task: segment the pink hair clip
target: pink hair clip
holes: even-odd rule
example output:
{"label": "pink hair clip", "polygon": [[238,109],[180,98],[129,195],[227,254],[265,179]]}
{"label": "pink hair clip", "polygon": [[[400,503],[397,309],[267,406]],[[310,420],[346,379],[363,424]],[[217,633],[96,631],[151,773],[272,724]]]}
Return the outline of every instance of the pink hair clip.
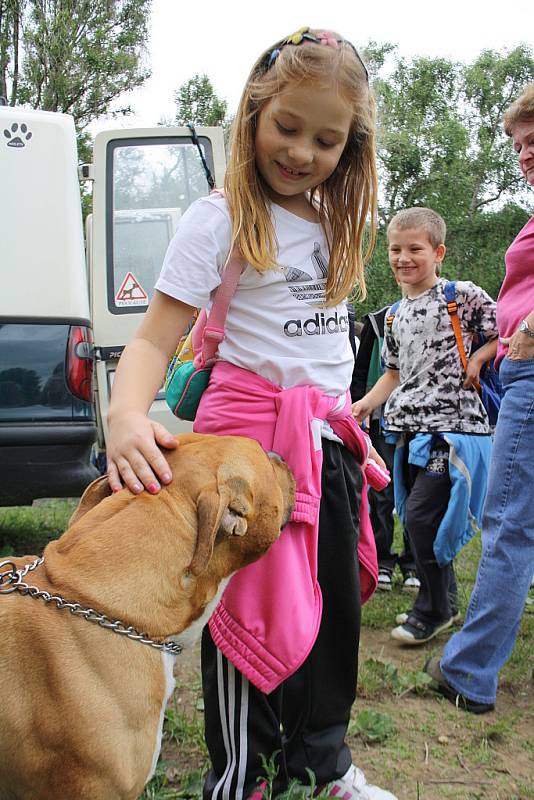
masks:
{"label": "pink hair clip", "polygon": [[318,32],[316,37],[319,43],[325,46],[329,46],[335,49],[339,48],[339,41],[332,32],[328,31],[322,31]]}

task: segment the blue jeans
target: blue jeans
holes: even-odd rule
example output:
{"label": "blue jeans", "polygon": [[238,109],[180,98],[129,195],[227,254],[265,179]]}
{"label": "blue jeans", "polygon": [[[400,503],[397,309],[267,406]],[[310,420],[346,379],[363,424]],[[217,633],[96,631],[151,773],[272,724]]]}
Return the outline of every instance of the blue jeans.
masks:
{"label": "blue jeans", "polygon": [[496,428],[482,528],[482,554],[463,629],[449,639],[441,661],[441,669],[448,682],[458,692],[478,703],[495,703],[498,673],[512,652],[534,570],[534,503],[532,497],[534,482],[534,359],[519,361],[503,359],[499,374],[505,391]]}

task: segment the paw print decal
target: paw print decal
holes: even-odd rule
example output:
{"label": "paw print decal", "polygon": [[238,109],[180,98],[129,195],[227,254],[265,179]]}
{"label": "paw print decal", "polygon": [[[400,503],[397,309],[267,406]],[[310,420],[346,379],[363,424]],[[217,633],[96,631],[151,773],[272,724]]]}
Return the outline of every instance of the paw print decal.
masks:
{"label": "paw print decal", "polygon": [[18,123],[13,123],[10,129],[4,129],[4,135],[7,140],[7,146],[21,148],[26,146],[26,142],[32,138],[32,133],[28,129],[25,123],[20,124],[20,135],[19,132],[19,127]]}

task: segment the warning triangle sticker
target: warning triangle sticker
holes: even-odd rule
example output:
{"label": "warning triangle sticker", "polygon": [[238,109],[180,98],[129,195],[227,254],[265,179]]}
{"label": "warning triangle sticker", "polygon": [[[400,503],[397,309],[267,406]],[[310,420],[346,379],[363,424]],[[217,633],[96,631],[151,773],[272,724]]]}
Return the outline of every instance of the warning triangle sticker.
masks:
{"label": "warning triangle sticker", "polygon": [[128,272],[121,285],[115,297],[115,303],[117,307],[130,306],[148,306],[148,298],[147,294],[139,282],[131,272]]}

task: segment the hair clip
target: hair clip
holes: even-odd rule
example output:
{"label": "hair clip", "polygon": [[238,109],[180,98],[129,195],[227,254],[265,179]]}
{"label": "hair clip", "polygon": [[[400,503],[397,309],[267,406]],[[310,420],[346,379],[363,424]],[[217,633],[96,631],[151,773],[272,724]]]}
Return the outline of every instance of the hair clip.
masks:
{"label": "hair clip", "polygon": [[332,47],[336,50],[338,48],[341,40],[336,39],[332,32],[328,31],[322,31],[318,33],[316,39],[319,43],[323,45]]}
{"label": "hair clip", "polygon": [[309,41],[313,43],[338,49],[341,44],[347,44],[353,51],[357,59],[364,71],[367,82],[369,82],[369,77],[367,69],[358,51],[350,41],[338,38],[330,31],[320,31],[315,35],[311,33],[309,26],[304,26],[283,40],[280,45],[272,50],[267,61],[266,71],[272,67],[284,46],[289,44],[294,45],[300,45],[302,42]]}
{"label": "hair clip", "polygon": [[267,69],[270,69],[273,64],[280,53],[280,49],[278,48],[274,48],[270,54],[269,60],[268,62]]}
{"label": "hair clip", "polygon": [[292,44],[297,45],[301,43],[304,38],[311,38],[309,37],[305,37],[305,33],[306,35],[310,29],[308,25],[300,28],[294,33],[286,38],[283,43],[286,44]]}

